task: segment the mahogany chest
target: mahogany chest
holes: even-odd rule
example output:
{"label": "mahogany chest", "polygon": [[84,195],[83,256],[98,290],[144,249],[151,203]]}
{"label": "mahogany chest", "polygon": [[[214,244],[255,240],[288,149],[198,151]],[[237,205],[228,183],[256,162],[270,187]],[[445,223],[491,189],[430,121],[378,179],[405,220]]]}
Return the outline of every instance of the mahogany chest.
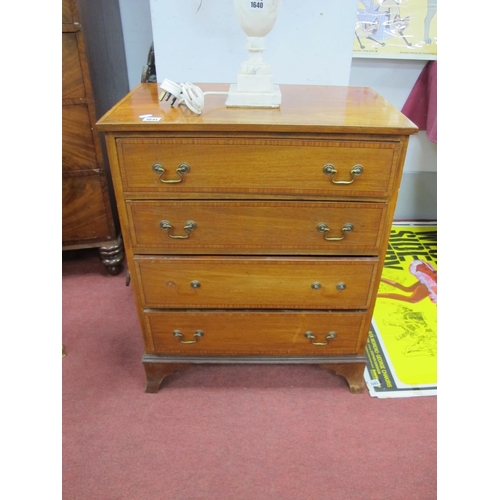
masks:
{"label": "mahogany chest", "polygon": [[[409,136],[418,131],[415,125],[373,90],[365,88],[281,85],[282,102],[281,109],[242,109],[225,107],[225,95],[208,95],[201,116],[184,107],[172,108],[169,103],[158,101],[158,84],[140,84],[98,121],[97,128],[105,134],[128,266],[142,329],[147,392],[157,392],[166,375],[195,363],[315,363],[345,377],[352,393],[364,391],[365,348],[395,208]],[[199,85],[204,90],[225,90],[224,85]]]}

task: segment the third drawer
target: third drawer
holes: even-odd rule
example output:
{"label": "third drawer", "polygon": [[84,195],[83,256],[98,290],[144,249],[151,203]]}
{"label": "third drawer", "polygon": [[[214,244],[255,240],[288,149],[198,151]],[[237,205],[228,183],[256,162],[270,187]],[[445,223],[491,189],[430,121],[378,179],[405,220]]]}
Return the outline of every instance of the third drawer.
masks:
{"label": "third drawer", "polygon": [[247,308],[278,309],[367,309],[374,291],[379,263],[378,258],[325,258],[321,257],[301,258],[219,257],[136,257],[134,261],[143,308],[219,308],[224,309]]}

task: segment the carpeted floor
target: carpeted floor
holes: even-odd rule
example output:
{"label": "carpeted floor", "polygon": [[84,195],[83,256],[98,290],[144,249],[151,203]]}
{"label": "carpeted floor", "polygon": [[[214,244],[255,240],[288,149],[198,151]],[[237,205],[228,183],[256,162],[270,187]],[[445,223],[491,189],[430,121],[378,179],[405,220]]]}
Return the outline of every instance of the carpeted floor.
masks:
{"label": "carpeted floor", "polygon": [[174,374],[157,394],[145,394],[145,378],[141,362],[142,342],[131,288],[125,286],[125,273],[115,276],[106,275],[95,250],[63,253],[63,340],[68,354],[63,360],[63,500],[363,500],[428,500],[437,498],[436,463],[436,397],[383,400],[350,393],[344,380],[315,366],[290,365],[280,366],[199,366]]}

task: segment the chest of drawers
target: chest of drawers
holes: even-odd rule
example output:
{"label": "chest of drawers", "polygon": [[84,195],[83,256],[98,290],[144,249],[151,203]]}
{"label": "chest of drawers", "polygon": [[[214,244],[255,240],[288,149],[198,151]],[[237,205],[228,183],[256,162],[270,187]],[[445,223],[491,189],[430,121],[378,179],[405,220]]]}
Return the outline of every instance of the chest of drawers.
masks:
{"label": "chest of drawers", "polygon": [[[312,363],[345,377],[352,393],[363,392],[364,352],[393,217],[409,136],[418,129],[389,103],[368,88],[282,86],[281,109],[249,109],[225,108],[225,96],[208,96],[201,116],[158,100],[157,84],[141,84],[100,119],[96,127],[105,134],[129,270],[142,330],[147,392],[157,392],[166,375],[195,363]],[[223,85],[200,85],[203,90],[226,90]],[[143,121],[144,114],[159,118],[159,122]]]}

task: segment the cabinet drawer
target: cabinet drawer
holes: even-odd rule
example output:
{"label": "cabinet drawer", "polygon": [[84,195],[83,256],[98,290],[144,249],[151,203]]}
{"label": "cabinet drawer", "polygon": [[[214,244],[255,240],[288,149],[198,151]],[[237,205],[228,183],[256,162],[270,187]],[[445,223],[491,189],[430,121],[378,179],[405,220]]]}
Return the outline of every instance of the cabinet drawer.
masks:
{"label": "cabinet drawer", "polygon": [[88,106],[83,103],[78,105],[62,105],[62,168],[63,172],[87,170],[98,170],[99,168],[94,140],[93,138],[91,121]]}
{"label": "cabinet drawer", "polygon": [[[238,254],[242,253],[259,254],[281,254],[376,255],[381,241],[387,208],[385,203],[277,202],[236,202],[128,201],[127,206],[132,244],[136,253],[193,254]],[[327,227],[322,232],[322,223]]]}
{"label": "cabinet drawer", "polygon": [[400,150],[400,142],[307,140],[235,139],[226,138],[214,139],[164,139],[129,138],[116,140],[124,192],[142,192],[157,193],[164,198],[186,197],[193,194],[208,197],[217,193],[223,195],[266,195],[360,197],[387,197],[393,191]]}
{"label": "cabinet drawer", "polygon": [[105,177],[92,173],[94,175],[66,176],[62,177],[62,239],[63,245],[68,244],[82,243],[110,239],[112,232],[111,222],[108,218],[107,201],[105,197]]}
{"label": "cabinet drawer", "polygon": [[83,74],[81,68],[81,64],[78,46],[77,33],[62,33],[62,98],[85,98],[86,94]]}
{"label": "cabinet drawer", "polygon": [[271,312],[257,311],[253,312],[241,311],[230,312],[218,311],[145,311],[146,327],[156,354],[215,355],[264,355],[289,354],[302,355],[353,354],[361,353],[364,346],[362,341],[369,328],[369,316],[362,312],[309,312],[297,311]]}
{"label": "cabinet drawer", "polygon": [[289,308],[298,309],[367,309],[373,291],[378,262],[375,258],[358,259],[340,258],[288,258],[186,257],[136,257],[134,261],[139,279],[139,288],[144,308],[252,308],[275,309]]}

